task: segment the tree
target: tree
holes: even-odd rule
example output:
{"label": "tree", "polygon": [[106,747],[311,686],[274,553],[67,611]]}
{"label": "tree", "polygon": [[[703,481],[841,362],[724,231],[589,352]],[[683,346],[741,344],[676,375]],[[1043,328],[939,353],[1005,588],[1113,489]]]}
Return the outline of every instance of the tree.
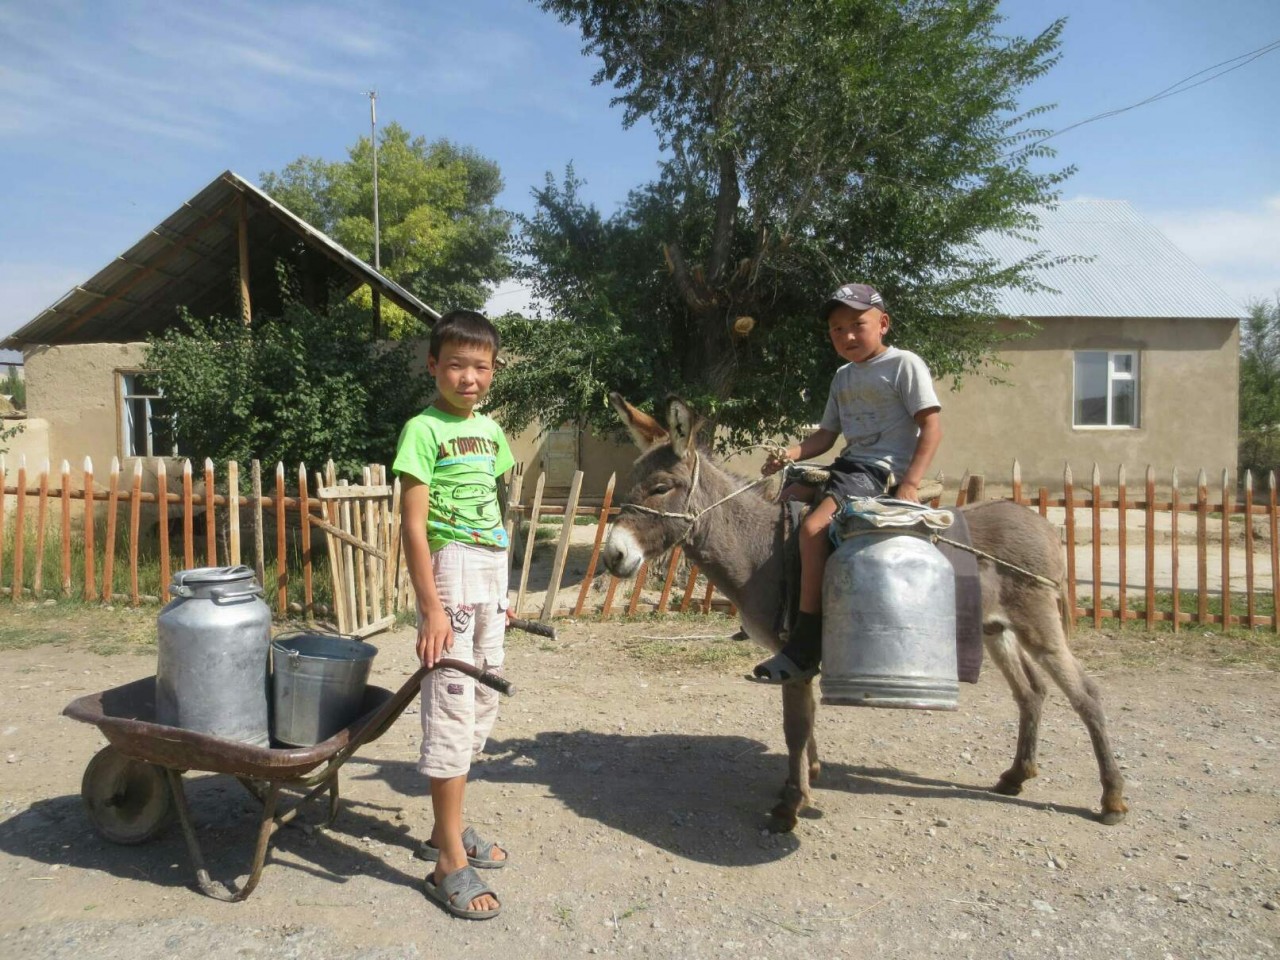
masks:
{"label": "tree", "polygon": [[[1062,20],[1032,39],[1002,36],[996,0],[646,0],[538,0],[543,9],[580,28],[588,50],[603,60],[594,82],[613,84],[627,126],[647,117],[665,150],[659,178],[634,190],[622,210],[607,220],[580,200],[573,170],[535,192],[535,212],[522,220],[519,273],[575,336],[599,345],[594,364],[565,385],[553,363],[558,339],[518,321],[507,324],[514,350],[546,373],[507,371],[494,399],[509,424],[547,413],[604,424],[610,416],[602,400],[619,368],[633,398],[679,391],[713,416],[738,441],[813,422],[825,399],[827,381],[837,362],[813,313],[823,296],[851,278],[876,283],[890,304],[896,342],[920,352],[938,374],[958,377],[981,369],[996,341],[995,293],[1003,287],[1037,288],[1034,268],[1053,261],[1043,253],[1003,266],[973,246],[984,231],[1032,231],[1035,208],[1051,200],[1071,169],[1036,173],[1033,161],[1052,155],[1026,123],[1044,108],[1019,111],[1020,91],[1054,64]],[[582,398],[571,410],[564,394]]]}
{"label": "tree", "polygon": [[1271,301],[1254,301],[1249,306],[1241,337],[1239,408],[1239,458],[1241,471],[1252,470],[1261,475],[1280,468],[1280,293]]}
{"label": "tree", "polygon": [[194,456],[209,457],[221,464],[229,460],[321,464],[332,457],[341,474],[352,476],[368,462],[389,462],[402,424],[422,407],[431,383],[423,376],[411,373],[408,345],[374,346],[358,305],[345,303],[318,313],[303,305],[287,277],[282,279],[285,307],[281,316],[257,316],[249,328],[237,318],[198,318],[184,312],[182,323],[151,339],[146,362],[172,410],[180,448]]}
{"label": "tree", "polygon": [[[506,250],[511,228],[511,216],[494,204],[503,184],[498,166],[475,151],[443,139],[429,143],[393,122],[380,131],[378,151],[381,271],[431,306],[480,308],[488,297],[488,287],[506,278],[511,270]],[[278,173],[263,173],[262,188],[290,210],[368,262],[373,260],[372,144],[370,138],[361,138],[350,150],[346,161],[329,162],[313,157],[300,157]],[[417,322],[388,303],[383,305],[385,321],[393,337],[418,333]],[[369,294],[366,289],[360,294],[367,305]]]}

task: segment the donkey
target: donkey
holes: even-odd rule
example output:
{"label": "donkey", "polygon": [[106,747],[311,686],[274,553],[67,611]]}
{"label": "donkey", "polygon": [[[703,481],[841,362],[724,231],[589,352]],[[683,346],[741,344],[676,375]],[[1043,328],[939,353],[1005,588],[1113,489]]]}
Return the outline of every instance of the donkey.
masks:
{"label": "donkey", "polygon": [[[674,398],[668,403],[666,428],[613,393],[609,399],[642,452],[634,466],[634,481],[606,543],[603,561],[614,576],[632,576],[642,561],[680,545],[719,590],[734,603],[751,638],[776,651],[781,646],[775,624],[783,582],[783,516],[778,504],[753,488],[734,495],[744,484],[696,446],[699,424],[684,402]],[[1054,679],[1088,729],[1102,779],[1101,822],[1114,825],[1125,818],[1124,782],[1110,745],[1099,690],[1068,649],[1063,560],[1057,531],[1037,513],[1007,501],[990,501],[963,507],[974,548],[1057,582],[1058,590],[985,560],[979,560],[984,648],[1008,682],[1019,711],[1019,730],[1014,760],[992,789],[999,794],[1018,795],[1025,781],[1037,775],[1038,725],[1047,688],[1041,669]],[[812,681],[782,684],[783,724],[788,753],[788,776],[772,814],[775,831],[794,830],[799,813],[811,803],[810,785],[821,773],[813,727],[816,708]]]}

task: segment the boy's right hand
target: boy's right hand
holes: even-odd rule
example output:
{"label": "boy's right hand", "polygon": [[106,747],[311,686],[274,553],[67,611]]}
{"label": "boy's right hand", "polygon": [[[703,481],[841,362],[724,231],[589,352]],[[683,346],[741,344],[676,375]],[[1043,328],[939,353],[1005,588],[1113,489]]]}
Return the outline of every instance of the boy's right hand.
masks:
{"label": "boy's right hand", "polygon": [[442,604],[437,604],[428,608],[420,619],[417,639],[416,652],[423,665],[430,668],[447,652],[452,649],[454,636],[451,619]]}
{"label": "boy's right hand", "polygon": [[761,468],[761,474],[764,476],[769,476],[777,472],[787,465],[792,460],[788,455],[789,451],[780,449],[774,449],[769,452],[765,461]]}

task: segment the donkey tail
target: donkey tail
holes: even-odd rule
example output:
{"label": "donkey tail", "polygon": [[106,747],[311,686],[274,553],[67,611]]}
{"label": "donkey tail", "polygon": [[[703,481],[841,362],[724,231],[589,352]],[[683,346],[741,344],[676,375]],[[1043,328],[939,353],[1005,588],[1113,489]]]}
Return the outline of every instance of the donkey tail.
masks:
{"label": "donkey tail", "polygon": [[1057,601],[1064,637],[1069,641],[1072,635],[1074,622],[1073,612],[1070,608],[1071,604],[1065,578],[1058,583],[1058,596]]}

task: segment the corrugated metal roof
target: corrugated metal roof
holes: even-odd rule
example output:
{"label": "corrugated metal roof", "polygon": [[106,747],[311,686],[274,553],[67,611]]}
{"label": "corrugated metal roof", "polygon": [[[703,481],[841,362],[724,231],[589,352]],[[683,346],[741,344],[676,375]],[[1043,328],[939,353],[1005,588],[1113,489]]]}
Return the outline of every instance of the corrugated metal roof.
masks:
{"label": "corrugated metal roof", "polygon": [[1072,255],[1089,259],[1059,264],[1035,272],[1034,277],[1058,292],[1006,289],[998,295],[999,311],[1011,316],[1038,317],[1139,317],[1241,319],[1246,312],[1163,234],[1136,212],[1127,201],[1073,200],[1040,211],[1038,231],[1028,240],[1008,235],[988,234],[979,239],[979,247],[1002,264],[1011,264],[1039,250],[1055,256]]}
{"label": "corrugated metal roof", "polygon": [[302,287],[329,291],[342,298],[366,282],[384,297],[430,325],[440,314],[230,170],[224,172],[119,257],[0,343],[0,349],[20,349],[26,345],[43,344],[138,341],[171,325],[180,305],[199,315],[238,315],[240,307],[236,278],[239,263],[238,224],[239,199],[244,198],[249,236],[250,266],[250,298],[254,312],[278,306],[277,263],[283,259],[297,267]]}

